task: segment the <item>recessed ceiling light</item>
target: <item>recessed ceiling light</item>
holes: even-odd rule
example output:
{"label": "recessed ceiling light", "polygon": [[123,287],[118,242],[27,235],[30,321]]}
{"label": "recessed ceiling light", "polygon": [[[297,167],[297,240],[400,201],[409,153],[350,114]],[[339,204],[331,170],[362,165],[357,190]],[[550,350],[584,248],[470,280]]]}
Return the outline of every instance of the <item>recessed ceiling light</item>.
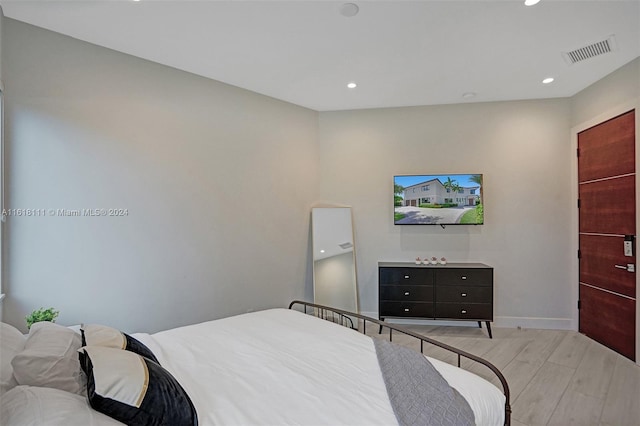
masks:
{"label": "recessed ceiling light", "polygon": [[475,97],[476,95],[476,93],[474,92],[467,92],[462,95],[462,97],[465,99],[470,99]]}
{"label": "recessed ceiling light", "polygon": [[554,80],[554,78],[550,77],[543,79],[542,82],[544,84],[548,84],[553,82]]}
{"label": "recessed ceiling light", "polygon": [[320,250],[320,253],[325,253],[325,250]]}
{"label": "recessed ceiling light", "polygon": [[541,1],[539,0],[525,0],[524,2],[525,6],[531,6],[535,5]]}
{"label": "recessed ceiling light", "polygon": [[340,12],[343,16],[348,17],[352,17],[358,14],[359,10],[359,8],[356,4],[352,3],[344,3],[340,8]]}
{"label": "recessed ceiling light", "polygon": [[357,84],[354,82],[349,82],[347,85],[347,86],[349,89],[353,89],[357,87]]}

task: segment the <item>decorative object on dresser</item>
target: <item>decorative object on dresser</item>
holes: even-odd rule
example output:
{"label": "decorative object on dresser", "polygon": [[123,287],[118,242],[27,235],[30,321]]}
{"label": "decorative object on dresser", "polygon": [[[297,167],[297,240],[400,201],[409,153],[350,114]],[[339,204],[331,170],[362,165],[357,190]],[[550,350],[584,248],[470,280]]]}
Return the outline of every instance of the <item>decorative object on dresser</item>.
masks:
{"label": "decorative object on dresser", "polygon": [[493,267],[480,263],[449,263],[437,265],[418,265],[408,262],[379,262],[379,319],[394,318],[405,318],[477,321],[479,328],[484,320],[490,338],[492,338],[490,323],[493,319]]}

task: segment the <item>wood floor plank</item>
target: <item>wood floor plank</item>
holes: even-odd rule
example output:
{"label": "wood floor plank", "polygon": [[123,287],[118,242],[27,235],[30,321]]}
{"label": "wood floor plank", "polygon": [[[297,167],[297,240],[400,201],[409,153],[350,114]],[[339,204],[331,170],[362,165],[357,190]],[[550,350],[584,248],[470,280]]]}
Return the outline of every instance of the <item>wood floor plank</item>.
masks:
{"label": "wood floor plank", "polygon": [[513,414],[516,419],[521,422],[533,425],[545,425],[548,421],[567,387],[575,370],[573,369],[553,363],[544,363],[538,372],[522,392],[513,405]]}
{"label": "wood floor plank", "polygon": [[547,425],[558,426],[577,426],[598,425],[604,403],[604,399],[586,395],[576,390],[567,390],[564,394],[549,421]]}
{"label": "wood floor plank", "polygon": [[[564,341],[580,342],[583,338],[583,344],[578,344],[583,350],[583,356],[573,376],[569,385],[552,416],[549,424],[556,425],[594,425],[599,423],[605,400],[612,378],[618,355],[609,349],[581,335],[574,335]],[[575,358],[561,356],[557,359],[552,356],[550,360],[565,362]],[[559,351],[565,351],[559,347]]]}
{"label": "wood floor plank", "polygon": [[[495,366],[502,371],[512,362],[515,358],[530,342],[529,340],[519,339],[511,339],[508,343],[495,345],[488,351],[482,355],[482,357],[489,360]],[[466,369],[488,380],[497,385],[499,382],[493,373],[484,366],[477,363],[472,364],[468,362],[462,364]]]}
{"label": "wood floor plank", "polygon": [[622,356],[618,356],[610,386],[607,395],[600,422],[601,425],[612,426],[637,426],[640,420],[640,367]]}
{"label": "wood floor plank", "polygon": [[500,369],[504,368],[520,354],[531,342],[529,339],[513,338],[503,344],[494,344],[483,356],[490,359],[493,364]]}
{"label": "wood floor plank", "polygon": [[567,331],[557,330],[537,330],[534,334],[533,338],[530,344],[525,347],[516,358],[517,360],[528,362],[534,365],[541,365],[545,363],[550,356],[556,349],[568,333]]}
{"label": "wood floor plank", "polygon": [[553,352],[547,361],[573,368],[577,368],[581,361],[589,341],[587,337],[578,333],[567,333],[564,338]]}
{"label": "wood floor plank", "polygon": [[585,395],[604,400],[610,385],[616,364],[616,361],[619,355],[611,350],[594,341],[588,341],[582,361],[578,367],[570,385],[570,388]]}
{"label": "wood floor plank", "polygon": [[[537,373],[541,366],[531,364],[531,363],[515,359],[505,367],[502,371],[503,374],[507,380],[510,390],[512,403],[516,401],[521,393]],[[492,380],[493,385],[498,383]]]}

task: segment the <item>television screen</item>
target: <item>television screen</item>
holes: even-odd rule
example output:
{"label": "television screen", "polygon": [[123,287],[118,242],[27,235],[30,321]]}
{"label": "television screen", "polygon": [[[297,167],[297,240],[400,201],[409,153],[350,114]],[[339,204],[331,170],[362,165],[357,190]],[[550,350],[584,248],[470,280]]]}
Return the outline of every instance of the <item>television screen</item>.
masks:
{"label": "television screen", "polygon": [[449,174],[445,175],[408,175],[394,176],[394,225],[442,225],[465,224],[478,225],[484,223],[484,214],[482,194],[482,174]]}

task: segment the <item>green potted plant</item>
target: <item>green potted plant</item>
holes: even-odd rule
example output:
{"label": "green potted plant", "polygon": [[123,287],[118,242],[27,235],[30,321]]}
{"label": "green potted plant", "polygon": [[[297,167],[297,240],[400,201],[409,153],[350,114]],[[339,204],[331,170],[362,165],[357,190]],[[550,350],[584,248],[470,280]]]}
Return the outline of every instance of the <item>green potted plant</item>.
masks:
{"label": "green potted plant", "polygon": [[35,310],[25,317],[27,323],[27,327],[30,328],[33,324],[37,322],[46,321],[55,322],[55,321],[59,314],[59,312],[52,307],[46,309],[42,307],[39,309]]}

